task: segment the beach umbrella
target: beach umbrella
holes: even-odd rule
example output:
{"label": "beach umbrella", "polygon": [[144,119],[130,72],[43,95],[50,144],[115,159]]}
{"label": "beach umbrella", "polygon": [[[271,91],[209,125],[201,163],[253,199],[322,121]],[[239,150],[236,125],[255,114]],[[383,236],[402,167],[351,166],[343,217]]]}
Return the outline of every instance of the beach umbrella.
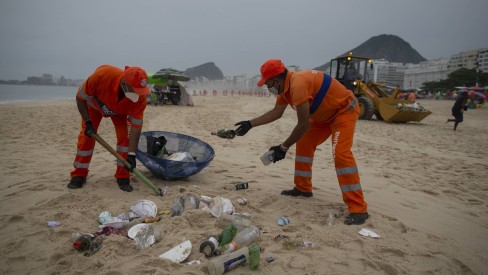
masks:
{"label": "beach umbrella", "polygon": [[167,86],[167,82],[163,79],[159,78],[154,78],[153,75],[155,74],[147,74],[148,79],[147,80],[147,84],[154,84],[156,86]]}
{"label": "beach umbrella", "polygon": [[191,79],[182,73],[184,72],[171,68],[163,68],[157,72],[152,75],[153,80],[154,79],[160,79],[166,83],[168,79],[172,79],[176,81],[187,81]]}
{"label": "beach umbrella", "polygon": [[474,86],[466,88],[469,90],[477,91],[481,91],[484,89],[482,87]]}

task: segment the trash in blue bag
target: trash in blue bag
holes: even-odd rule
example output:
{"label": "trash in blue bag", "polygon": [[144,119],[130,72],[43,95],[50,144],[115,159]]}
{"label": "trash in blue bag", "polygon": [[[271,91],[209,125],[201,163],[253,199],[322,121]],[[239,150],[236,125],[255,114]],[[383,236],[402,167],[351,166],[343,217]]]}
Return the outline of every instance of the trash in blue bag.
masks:
{"label": "trash in blue bag", "polygon": [[[208,144],[196,138],[182,134],[163,131],[150,131],[142,133],[139,142],[138,148],[136,152],[136,156],[139,161],[154,174],[166,180],[170,180],[181,179],[196,174],[210,164],[215,154],[214,149]],[[164,149],[169,155],[158,156],[147,153],[148,147],[148,140],[150,141],[155,137],[159,138],[164,136],[166,140],[166,144],[164,144]]]}

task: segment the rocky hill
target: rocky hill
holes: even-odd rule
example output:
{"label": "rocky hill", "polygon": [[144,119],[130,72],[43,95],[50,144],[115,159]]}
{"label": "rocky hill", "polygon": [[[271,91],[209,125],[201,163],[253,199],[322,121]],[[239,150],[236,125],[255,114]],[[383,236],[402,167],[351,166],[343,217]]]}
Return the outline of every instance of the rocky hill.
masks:
{"label": "rocky hill", "polygon": [[194,79],[198,77],[204,77],[210,80],[220,80],[224,78],[224,76],[222,72],[214,63],[215,62],[209,62],[198,66],[186,69],[184,74],[192,79]]}
{"label": "rocky hill", "polygon": [[[408,63],[413,63],[415,64],[427,60],[419,54],[416,50],[412,48],[410,44],[399,37],[395,35],[382,34],[371,38],[360,45],[339,55],[340,56],[347,55],[351,50],[354,55],[369,57],[376,59],[385,59],[391,62]],[[329,68],[329,62],[316,68],[313,68],[317,70],[325,70]]]}

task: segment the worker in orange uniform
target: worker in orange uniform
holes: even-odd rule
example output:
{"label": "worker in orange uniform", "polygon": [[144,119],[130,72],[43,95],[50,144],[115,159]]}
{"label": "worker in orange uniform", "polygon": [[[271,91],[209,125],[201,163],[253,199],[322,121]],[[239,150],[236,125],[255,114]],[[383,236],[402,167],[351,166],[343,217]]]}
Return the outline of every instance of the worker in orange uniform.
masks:
{"label": "worker in orange uniform", "polygon": [[273,109],[253,119],[236,123],[236,134],[243,137],[251,128],[272,122],[280,118],[289,104],[296,111],[298,122],[287,139],[279,145],[270,148],[273,152],[274,162],[284,159],[289,147],[296,143],[296,150],[294,180],[295,187],[290,190],[285,190],[280,193],[286,196],[297,196],[312,197],[312,166],[316,148],[330,137],[332,142],[332,154],[335,164],[335,168],[344,201],[350,213],[345,219],[344,224],[363,224],[369,216],[367,212],[367,204],[364,199],[357,167],[354,156],[351,151],[356,122],[358,118],[359,108],[357,101],[353,93],[336,80],[321,72],[313,70],[290,72],[280,60],[270,59],[261,66],[261,80],[256,84],[260,87],[265,84],[270,92],[277,96],[276,102]]}
{"label": "worker in orange uniform", "polygon": [[76,97],[77,107],[82,119],[81,124],[82,128],[78,136],[77,153],[73,164],[74,169],[71,173],[71,179],[67,187],[71,189],[81,188],[85,184],[89,169],[89,165],[94,151],[95,139],[91,137],[91,133],[96,133],[102,117],[110,117],[115,128],[117,141],[116,151],[119,155],[127,160],[131,167],[126,167],[118,160],[115,177],[120,189],[124,191],[130,192],[134,189],[130,184],[130,174],[136,166],[136,151],[143,124],[143,113],[146,107],[146,94],[150,93],[147,83],[147,73],[139,67],[125,67],[125,71],[110,65],[102,65],[93,72],[78,90]]}

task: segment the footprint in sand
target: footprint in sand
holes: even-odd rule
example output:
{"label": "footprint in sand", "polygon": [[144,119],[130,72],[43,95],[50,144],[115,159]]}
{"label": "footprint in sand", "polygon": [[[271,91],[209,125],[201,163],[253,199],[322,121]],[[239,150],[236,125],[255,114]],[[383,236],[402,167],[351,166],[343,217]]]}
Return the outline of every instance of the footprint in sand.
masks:
{"label": "footprint in sand", "polygon": [[470,199],[468,200],[469,204],[474,205],[482,205],[483,203],[484,202],[474,199]]}
{"label": "footprint in sand", "polygon": [[395,221],[397,222],[392,222],[391,225],[393,228],[397,230],[401,233],[406,233],[407,231],[407,227],[401,222],[399,221]]}
{"label": "footprint in sand", "polygon": [[352,250],[361,250],[363,248],[364,244],[364,242],[363,241],[358,239],[359,240],[349,241],[345,242],[341,244],[341,247]]}

